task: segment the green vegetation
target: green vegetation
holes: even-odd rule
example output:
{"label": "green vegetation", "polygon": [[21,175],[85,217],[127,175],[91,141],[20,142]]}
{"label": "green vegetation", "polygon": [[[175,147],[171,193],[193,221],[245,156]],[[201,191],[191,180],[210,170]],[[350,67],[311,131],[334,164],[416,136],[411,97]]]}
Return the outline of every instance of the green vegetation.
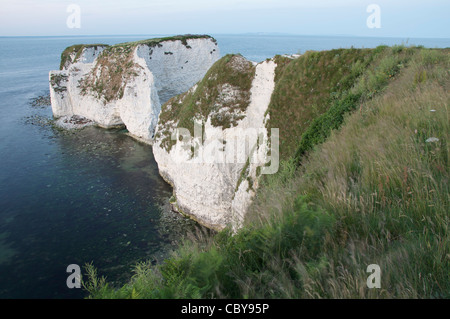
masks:
{"label": "green vegetation", "polygon": [[[339,128],[343,122],[345,114],[356,109],[360,102],[371,98],[386,87],[390,78],[394,77],[403,68],[405,63],[411,58],[412,50],[399,50],[399,46],[391,49],[375,50],[369,59],[374,61],[368,68],[366,63],[361,63],[357,62],[351,66],[351,70],[347,77],[347,83],[343,82],[342,89],[331,92],[332,100],[328,102],[329,108],[322,114],[314,119],[301,136],[300,144],[297,148],[294,159],[299,164],[303,155],[310,150],[316,145],[324,142],[330,134],[332,130]],[[350,83],[354,84],[350,91]],[[357,82],[353,83],[358,76],[359,78]]]}
{"label": "green vegetation", "polygon": [[[313,121],[330,109],[331,105],[339,103],[352,104],[360,99],[359,92],[350,97],[348,92],[363,72],[367,73],[376,68],[379,74],[378,65],[383,59],[383,55],[387,55],[391,59],[401,59],[399,54],[391,54],[390,50],[381,47],[377,49],[340,49],[320,52],[308,51],[300,57],[293,60],[281,57],[275,57],[278,66],[275,80],[276,85],[268,111],[271,119],[268,123],[268,128],[284,128],[280,132],[280,155],[282,159],[287,159],[295,153],[298,147],[298,142],[311,125]],[[333,123],[329,130],[339,127]],[[285,123],[297,123],[286,127]],[[319,123],[314,123],[316,131]],[[386,85],[386,83],[376,82],[380,85]],[[324,123],[325,128],[331,123]],[[316,137],[315,131],[310,133]],[[344,108],[336,105],[334,108]],[[394,74],[396,70],[389,70]],[[311,145],[317,144],[312,141]]]}
{"label": "green vegetation", "polygon": [[[174,122],[177,128],[184,128],[189,130],[193,137],[194,129],[194,120],[200,120],[204,123],[209,116],[211,117],[211,124],[215,126],[220,126],[225,129],[236,126],[238,121],[244,117],[244,113],[250,102],[250,91],[253,79],[255,75],[256,67],[240,55],[226,55],[212,66],[203,79],[198,83],[196,90],[191,90],[168,101],[162,108],[159,118],[160,123],[169,123]],[[168,151],[176,142],[171,140],[171,135],[173,127],[166,125],[165,129],[160,130],[157,134],[156,138],[162,140],[161,144]]]}
{"label": "green vegetation", "polygon": [[[135,266],[133,280],[121,287],[111,287],[105,279],[99,278],[91,264],[86,268],[88,275],[83,279],[90,298],[450,298],[449,188],[449,152],[450,50],[382,46],[372,50],[338,50],[309,53],[297,60],[283,60],[283,66],[277,72],[276,91],[271,103],[271,128],[280,123],[283,159],[279,173],[261,179],[261,185],[243,228],[235,233],[227,229],[213,236],[200,233],[192,240],[185,240],[173,256],[160,265],[142,263]],[[366,268],[370,263],[381,266],[381,289],[368,289]],[[296,110],[308,104],[309,109]],[[286,79],[293,80],[292,89]],[[276,118],[276,111],[284,113]]]}

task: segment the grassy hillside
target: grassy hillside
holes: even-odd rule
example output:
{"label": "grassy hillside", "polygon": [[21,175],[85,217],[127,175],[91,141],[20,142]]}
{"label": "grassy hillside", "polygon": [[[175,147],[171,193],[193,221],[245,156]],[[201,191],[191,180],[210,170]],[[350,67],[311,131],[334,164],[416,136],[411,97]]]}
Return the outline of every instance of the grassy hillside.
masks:
{"label": "grassy hillside", "polygon": [[[91,298],[450,298],[450,241],[448,236],[449,216],[449,153],[447,141],[449,137],[450,51],[424,48],[380,47],[370,50],[338,50],[308,53],[293,62],[277,57],[282,67],[277,68],[275,92],[269,110],[271,117],[270,127],[280,127],[282,160],[281,170],[275,175],[265,177],[247,217],[245,226],[234,235],[227,229],[212,237],[201,233],[195,235],[195,240],[186,240],[164,264],[156,266],[147,263],[137,264],[132,281],[122,287],[112,287],[88,264],[83,281]],[[381,268],[381,289],[367,289],[367,265],[378,264]]]}

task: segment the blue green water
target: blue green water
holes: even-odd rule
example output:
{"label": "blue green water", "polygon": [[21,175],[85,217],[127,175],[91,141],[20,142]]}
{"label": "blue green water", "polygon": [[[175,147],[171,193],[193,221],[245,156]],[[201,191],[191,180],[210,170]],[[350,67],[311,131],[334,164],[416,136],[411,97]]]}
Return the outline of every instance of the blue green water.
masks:
{"label": "blue green water", "polygon": [[[128,280],[132,265],[139,261],[150,260],[156,263],[162,261],[169,251],[177,246],[177,241],[195,227],[194,223],[170,211],[168,203],[172,190],[159,176],[150,146],[137,142],[119,130],[107,130],[91,127],[76,133],[59,132],[46,123],[52,117],[50,107],[32,107],[29,100],[48,93],[48,72],[59,68],[60,56],[65,47],[78,43],[104,43],[111,44],[151,37],[146,35],[123,37],[50,37],[0,38],[0,274],[0,298],[80,298],[84,296],[83,291],[66,287],[66,267],[70,264],[83,265],[90,261],[113,283],[120,284]],[[239,53],[254,61],[260,61],[278,54],[286,54],[343,47],[374,47],[380,44],[414,44],[429,47],[450,47],[450,39],[393,39],[330,37],[272,36],[248,35],[244,36],[216,35],[222,54]]]}
{"label": "blue green water", "polygon": [[70,264],[82,265],[92,261],[101,275],[106,275],[112,282],[121,283],[128,279],[132,264],[142,260],[161,261],[175,243],[194,223],[170,211],[168,201],[171,195],[171,189],[159,176],[150,146],[137,142],[118,130],[107,130],[91,127],[76,134],[61,132],[44,123],[51,118],[51,107],[31,107],[30,99],[48,92],[48,71],[58,68],[60,54],[66,45],[74,43],[74,39],[13,38],[0,40],[0,153],[0,298],[83,298],[83,292],[77,289],[71,290],[66,287],[66,267]]}

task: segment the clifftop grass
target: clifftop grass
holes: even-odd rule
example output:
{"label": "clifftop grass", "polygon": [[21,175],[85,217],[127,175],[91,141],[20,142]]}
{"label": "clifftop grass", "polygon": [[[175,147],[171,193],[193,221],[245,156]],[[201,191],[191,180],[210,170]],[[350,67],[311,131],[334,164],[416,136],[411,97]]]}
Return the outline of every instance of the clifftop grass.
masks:
{"label": "clifftop grass", "polygon": [[[351,88],[355,81],[369,65],[383,50],[363,49],[339,49],[335,50],[317,52],[309,51],[295,60],[281,57],[277,57],[277,62],[281,67],[277,67],[276,84],[268,110],[270,117],[267,128],[283,128],[280,132],[280,155],[282,159],[287,159],[296,152],[300,138],[315,118],[326,112],[329,108],[333,100],[340,98],[347,91]],[[286,125],[286,123],[296,123],[296,125]]]}
{"label": "clifftop grass", "polygon": [[[347,87],[331,98],[314,96],[304,97],[306,101],[321,101],[323,112],[310,120],[320,123],[307,127],[314,127],[321,137],[315,141],[315,135],[306,136],[311,142],[304,152],[297,156],[298,143],[287,153],[278,173],[263,180],[243,228],[234,234],[228,229],[212,237],[201,233],[192,240],[186,240],[165,263],[155,266],[144,262],[135,267],[133,280],[121,287],[112,287],[87,266],[88,276],[82,280],[91,298],[444,298],[450,298],[449,214],[449,152],[450,50],[396,47],[380,47],[371,51],[361,50],[360,71],[343,72],[355,75]],[[381,289],[368,289],[366,269],[371,263],[381,266]],[[333,54],[323,52],[311,61],[328,69],[319,57],[325,55],[333,60]],[[300,71],[308,67],[294,60],[286,65],[285,72],[296,64]],[[322,84],[323,92],[335,92],[332,83]],[[294,127],[296,122],[285,122]],[[290,107],[279,105],[283,110]]]}

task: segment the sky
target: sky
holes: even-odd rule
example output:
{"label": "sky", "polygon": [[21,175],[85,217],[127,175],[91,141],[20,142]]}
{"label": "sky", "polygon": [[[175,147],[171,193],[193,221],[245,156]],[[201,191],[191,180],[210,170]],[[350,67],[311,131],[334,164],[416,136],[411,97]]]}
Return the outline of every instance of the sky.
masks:
{"label": "sky", "polygon": [[[110,35],[177,34],[231,34],[254,33],[280,33],[304,35],[329,35],[428,38],[450,38],[450,0],[261,0],[80,0],[0,0],[0,36],[47,36]],[[366,11],[371,4],[377,5],[377,11]],[[369,27],[367,20],[377,23]]]}

